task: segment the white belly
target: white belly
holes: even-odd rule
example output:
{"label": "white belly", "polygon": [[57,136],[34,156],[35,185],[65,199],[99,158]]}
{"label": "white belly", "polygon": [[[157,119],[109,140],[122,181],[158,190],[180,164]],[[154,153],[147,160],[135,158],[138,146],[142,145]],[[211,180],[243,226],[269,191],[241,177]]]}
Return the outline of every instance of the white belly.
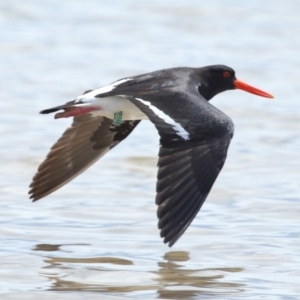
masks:
{"label": "white belly", "polygon": [[122,112],[122,119],[125,120],[135,120],[148,119],[148,117],[138,108],[128,100],[126,98],[120,97],[105,97],[103,98],[97,98],[97,100],[94,100],[93,106],[97,106],[99,108],[91,113],[94,115],[101,116],[103,116],[112,119],[114,119],[114,115],[117,113]]}

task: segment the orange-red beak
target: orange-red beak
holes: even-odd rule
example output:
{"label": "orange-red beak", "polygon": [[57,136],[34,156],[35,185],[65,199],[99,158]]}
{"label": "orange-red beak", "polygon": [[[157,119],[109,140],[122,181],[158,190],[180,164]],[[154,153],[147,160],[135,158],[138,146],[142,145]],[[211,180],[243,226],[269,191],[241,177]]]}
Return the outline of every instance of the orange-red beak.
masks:
{"label": "orange-red beak", "polygon": [[253,94],[264,97],[269,98],[275,98],[272,95],[265,92],[249,85],[237,79],[234,81],[234,85],[236,89],[240,89]]}

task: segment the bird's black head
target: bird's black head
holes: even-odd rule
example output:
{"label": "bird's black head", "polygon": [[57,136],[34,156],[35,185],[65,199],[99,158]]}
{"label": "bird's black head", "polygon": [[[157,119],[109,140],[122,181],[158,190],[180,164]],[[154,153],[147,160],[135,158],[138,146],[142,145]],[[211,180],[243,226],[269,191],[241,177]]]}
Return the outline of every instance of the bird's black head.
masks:
{"label": "bird's black head", "polygon": [[229,90],[235,89],[234,82],[236,79],[234,70],[226,66],[222,65],[213,65],[198,69],[200,77],[200,84],[198,88],[200,94],[207,100],[209,100],[219,93]]}
{"label": "bird's black head", "polygon": [[219,93],[226,91],[226,90],[241,89],[250,93],[269,98],[273,98],[273,96],[269,94],[258,89],[248,85],[240,80],[236,79],[235,75],[235,71],[231,68],[224,65],[213,65],[197,69],[196,70],[199,80],[198,92],[207,100],[209,100]]}

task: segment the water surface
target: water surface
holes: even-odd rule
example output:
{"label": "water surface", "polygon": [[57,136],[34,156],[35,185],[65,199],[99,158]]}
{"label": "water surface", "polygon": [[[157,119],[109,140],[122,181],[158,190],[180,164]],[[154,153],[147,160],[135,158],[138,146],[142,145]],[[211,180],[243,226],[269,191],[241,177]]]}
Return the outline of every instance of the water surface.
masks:
{"label": "water surface", "polygon": [[[299,54],[300,2],[296,0],[276,1],[208,1],[204,3],[192,0],[139,2],[135,1],[18,1],[0,1],[0,133],[1,192],[0,211],[0,287],[1,299],[179,299],[299,299],[300,287],[299,185],[300,153]],[[154,202],[158,136],[153,125],[145,121],[123,142],[86,172],[52,195],[36,203],[31,203],[27,197],[28,186],[39,164],[71,120],[53,120],[52,116],[38,115],[40,110],[63,103],[89,89],[107,84],[122,77],[174,66],[202,66],[217,63],[227,64],[235,69],[238,78],[276,95],[275,102],[237,91],[230,91],[217,96],[212,103],[228,114],[235,122],[235,134],[226,164],[200,213],[178,243],[171,249],[162,243],[157,227],[156,210]]]}

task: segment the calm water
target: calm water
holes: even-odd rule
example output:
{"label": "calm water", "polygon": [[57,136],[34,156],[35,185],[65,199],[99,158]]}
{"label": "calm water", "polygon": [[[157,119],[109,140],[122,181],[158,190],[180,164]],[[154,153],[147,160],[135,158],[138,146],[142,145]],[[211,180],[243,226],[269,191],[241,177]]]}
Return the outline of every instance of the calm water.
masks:
{"label": "calm water", "polygon": [[[299,100],[300,44],[300,4],[299,0],[213,1],[132,1],[73,1],[1,0],[0,5],[0,162],[1,166],[0,181],[0,285],[1,299],[180,299],[300,299],[300,183],[300,104]],[[202,66],[217,63],[227,64],[236,70],[238,78],[274,94],[277,98],[271,101],[238,91],[232,91],[217,96],[213,103],[233,118],[236,128],[226,164],[201,212],[185,234],[172,249],[162,244],[157,227],[155,199],[156,156],[158,149],[158,136],[153,125],[145,120],[129,138],[81,176],[52,195],[36,203],[31,203],[27,197],[28,186],[40,162],[71,120],[54,120],[52,116],[38,115],[39,110],[64,103],[87,89],[99,87],[122,77],[174,66]]]}

